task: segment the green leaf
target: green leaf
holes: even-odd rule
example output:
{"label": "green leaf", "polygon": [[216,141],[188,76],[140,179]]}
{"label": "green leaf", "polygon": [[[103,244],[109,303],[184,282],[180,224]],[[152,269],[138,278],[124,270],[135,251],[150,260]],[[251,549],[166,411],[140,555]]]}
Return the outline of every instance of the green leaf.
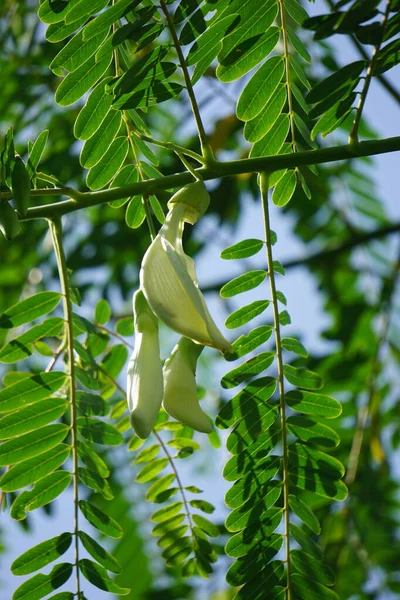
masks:
{"label": "green leaf", "polygon": [[324,585],[331,586],[335,584],[335,574],[330,568],[315,560],[314,557],[307,553],[300,550],[293,550],[291,553],[292,563],[295,570],[305,575],[308,579],[315,580]]}
{"label": "green leaf", "polygon": [[27,163],[27,168],[30,178],[32,179],[40,162],[42,156],[47,142],[49,132],[48,128],[40,133],[32,146],[29,151],[29,155]]}
{"label": "green leaf", "polygon": [[151,521],[159,523],[163,522],[172,518],[179,513],[183,506],[183,502],[175,502],[159,509],[151,515]]}
{"label": "green leaf", "polygon": [[295,338],[287,337],[289,338],[282,338],[281,343],[282,348],[286,350],[297,354],[304,358],[308,358],[308,353],[300,341]]}
{"label": "green leaf", "polygon": [[307,97],[307,103],[314,104],[323,100],[332,93],[336,91],[340,88],[347,85],[352,84],[353,81],[357,81],[366,65],[365,61],[363,60],[351,63],[340,69],[327,78],[317,84],[309,93]]}
{"label": "green leaf", "polygon": [[120,129],[122,121],[121,113],[118,111],[111,110],[105,118],[100,128],[85,142],[80,155],[80,163],[82,167],[89,169],[97,165],[109,149]]}
{"label": "green leaf", "polygon": [[72,534],[66,532],[39,544],[25,552],[14,561],[11,566],[11,572],[15,575],[20,576],[32,573],[38,570],[57,559],[65,553],[71,545],[72,539]]}
{"label": "green leaf", "polygon": [[131,589],[119,587],[108,575],[105,569],[101,566],[88,559],[84,558],[79,560],[79,566],[80,570],[86,579],[93,585],[102,590],[119,595],[127,595]]}
{"label": "green leaf", "polygon": [[285,396],[287,402],[290,407],[300,412],[329,419],[338,417],[342,413],[342,408],[339,402],[332,397],[317,393],[308,392],[297,390],[293,390],[288,392]]}
{"label": "green leaf", "polygon": [[88,187],[92,190],[98,190],[104,187],[112,180],[123,164],[128,153],[129,145],[127,138],[123,136],[119,136],[113,141],[99,163],[89,170],[86,181]]}
{"label": "green leaf", "polygon": [[321,531],[321,528],[318,520],[314,514],[309,506],[299,498],[291,494],[289,496],[289,505],[291,510],[302,520],[304,524],[308,526],[311,531],[317,535],[319,535]]}
{"label": "green leaf", "polygon": [[269,508],[264,514],[261,520],[253,523],[242,531],[232,536],[228,541],[225,547],[225,551],[228,556],[235,558],[244,556],[257,544],[270,537],[279,525],[282,519],[282,508]]}
{"label": "green leaf", "polygon": [[68,401],[62,398],[55,397],[49,399],[43,400],[20,410],[7,414],[0,419],[0,440],[10,439],[37,429],[60,418],[65,412],[68,406]]}
{"label": "green leaf", "polygon": [[[258,445],[256,442],[254,451],[252,450],[240,452],[229,459],[225,465],[223,472],[224,478],[228,481],[234,481],[246,476],[246,471],[248,472],[252,470],[258,472],[262,471],[262,475],[263,479],[268,481],[276,475],[280,466],[280,458],[273,455],[268,455],[269,449],[264,451],[260,450]],[[250,444],[249,448],[253,448],[253,444]]]}
{"label": "green leaf", "polygon": [[282,489],[281,483],[273,480],[272,482],[263,486],[260,490],[260,495],[251,497],[243,504],[231,511],[226,520],[225,524],[228,531],[235,532],[242,530],[254,521],[259,519],[265,512],[269,508],[275,504],[281,495]]}
{"label": "green leaf", "polygon": [[111,517],[110,517],[89,501],[83,500],[79,500],[79,507],[83,515],[91,525],[100,531],[104,534],[113,538],[119,538],[123,536],[123,531],[120,525]]}
{"label": "green leaf", "polygon": [[200,499],[190,500],[189,504],[195,508],[199,509],[207,514],[211,514],[215,511],[215,507],[210,503],[204,500]]}
{"label": "green leaf", "polygon": [[136,476],[136,481],[143,483],[150,481],[156,477],[168,464],[168,458],[160,458],[156,459],[143,467]]}
{"label": "green leaf", "polygon": [[54,371],[49,373],[43,373],[29,377],[25,377],[19,381],[7,387],[0,392],[0,413],[7,413],[48,398],[66,384],[68,378],[65,374],[58,371]]}
{"label": "green leaf", "polygon": [[[220,63],[216,72],[218,78],[223,82],[230,82],[240,78],[256,66],[267,56],[272,52],[279,40],[279,29],[276,27],[271,27],[265,29],[265,33],[252,36],[243,41],[238,43],[227,51],[221,53],[218,58]],[[277,5],[273,5],[269,11],[277,12]],[[232,36],[237,41],[236,30]]]}
{"label": "green leaf", "polygon": [[270,301],[266,300],[258,300],[235,311],[227,318],[225,322],[225,326],[230,329],[236,328],[241,326],[247,323],[259,315],[266,310],[270,303]]}
{"label": "green leaf", "polygon": [[322,559],[322,552],[320,546],[313,540],[313,536],[310,536],[308,530],[306,531],[291,523],[290,528],[290,533],[293,538],[299,545],[302,549],[313,556],[319,563]]}
{"label": "green leaf", "polygon": [[13,594],[13,600],[40,600],[63,585],[71,576],[73,569],[73,565],[69,563],[61,563],[53,567],[53,568],[49,574],[38,574],[23,583]]}
{"label": "green leaf", "polygon": [[266,276],[266,271],[262,270],[254,270],[246,273],[232,280],[226,284],[221,288],[220,293],[221,297],[225,298],[229,298],[252,289],[260,285],[264,280]]}
{"label": "green leaf", "polygon": [[376,76],[380,75],[384,73],[395,66],[400,62],[400,39],[395,39],[382,48],[380,50],[377,60],[376,65],[373,71],[373,75]]}
{"label": "green leaf", "polygon": [[121,434],[114,426],[107,423],[91,417],[78,417],[76,424],[79,432],[83,437],[92,442],[114,446],[115,445],[119,445],[123,442],[123,438]]}
{"label": "green leaf", "polygon": [[311,371],[302,368],[298,368],[291,365],[283,365],[283,372],[286,379],[292,384],[296,386],[312,390],[319,389],[323,386],[323,382],[321,377],[317,374]]}
{"label": "green leaf", "polygon": [[263,156],[273,156],[279,154],[286,139],[290,128],[290,122],[289,115],[285,113],[281,113],[278,117],[275,123],[264,137],[254,144],[249,156],[252,158]]}
{"label": "green leaf", "polygon": [[339,479],[344,476],[345,470],[341,462],[334,457],[314,448],[308,444],[302,444],[297,442],[290,445],[288,449],[289,468],[294,471],[298,468],[308,467],[316,471],[319,471],[332,479]]}
{"label": "green leaf", "polygon": [[275,356],[275,352],[263,352],[241,364],[240,366],[230,371],[222,378],[221,383],[222,387],[226,389],[232,388],[249,379],[250,379],[266,370],[274,362]]}
{"label": "green leaf", "polygon": [[83,40],[82,29],[64,46],[49,65],[50,69],[58,76],[63,76],[65,70],[72,72],[78,68],[83,63],[93,56],[98,48],[102,45],[107,35],[107,32],[103,32],[90,41],[85,43]]}
{"label": "green leaf", "polygon": [[63,80],[58,87],[55,94],[55,101],[62,107],[68,106],[78,101],[104,74],[107,70],[112,60],[112,52],[98,63],[93,56],[80,65],[76,70],[68,74]]}
{"label": "green leaf", "polygon": [[1,477],[0,482],[0,488],[7,492],[16,491],[38,481],[51,473],[65,462],[70,452],[70,447],[64,444],[60,444],[47,452],[24,461],[14,466]]}
{"label": "green leaf", "polygon": [[30,323],[40,317],[53,311],[59,303],[61,298],[61,294],[54,292],[41,292],[16,304],[0,315],[0,328],[9,329],[14,327],[18,327],[26,323]]}
{"label": "green leaf", "polygon": [[160,448],[159,444],[154,444],[150,446],[148,446],[139,452],[139,453],[135,458],[133,462],[135,463],[146,462],[152,461],[157,455],[159,453],[160,449]]}
{"label": "green leaf", "polygon": [[100,32],[109,27],[128,12],[134,9],[139,4],[141,0],[118,0],[117,3],[101,13],[86,26],[84,32],[84,39],[88,40],[95,36]]}
{"label": "green leaf", "polygon": [[[276,555],[282,545],[283,540],[282,536],[275,535],[271,537],[270,542],[266,548],[261,548],[257,547],[252,549],[246,556],[241,557],[234,562],[228,570],[226,577],[227,582],[232,586],[239,586],[251,581],[254,585],[261,573],[264,578],[267,572],[271,573],[272,581],[278,568],[278,572],[282,571],[281,565],[278,561],[270,562],[272,558]],[[271,598],[270,592],[268,590],[268,600]]]}
{"label": "green leaf", "polygon": [[264,343],[270,338],[273,331],[273,326],[260,326],[251,331],[248,335],[242,335],[232,344],[233,348],[233,353],[225,356],[227,361],[237,360],[239,358],[252,351],[259,346]]}
{"label": "green leaf", "polygon": [[151,501],[157,501],[157,496],[170,487],[176,476],[172,473],[163,476],[156,480],[148,489],[146,493],[146,500]]}
{"label": "green leaf", "polygon": [[193,522],[205,532],[208,536],[216,538],[219,537],[219,531],[217,526],[202,515],[194,514],[192,516]]}
{"label": "green leaf", "polygon": [[74,126],[74,133],[75,137],[81,140],[87,140],[99,129],[110,109],[113,98],[112,95],[105,93],[105,85],[109,83],[112,77],[108,77],[102,79],[99,83],[93,90],[89,96],[85,104],[79,113]]}
{"label": "green leaf", "polygon": [[72,478],[72,474],[64,470],[58,470],[39,480],[31,491],[23,491],[14,501],[11,507],[11,515],[13,519],[20,520],[26,518],[26,513],[37,509],[51,502],[59,496],[68,486]]}
{"label": "green leaf", "polygon": [[165,217],[164,212],[160,203],[155,195],[150,195],[149,198],[150,205],[153,212],[153,213],[158,221],[161,225],[165,223]]}
{"label": "green leaf", "polygon": [[247,141],[254,143],[262,139],[272,128],[281,113],[287,98],[286,87],[282,84],[275,92],[259,115],[253,119],[245,123],[244,132],[244,136]]}
{"label": "green leaf", "polygon": [[292,576],[293,587],[296,594],[302,600],[339,600],[339,596],[332,590],[315,581],[309,579],[300,574],[294,573]]}
{"label": "green leaf", "polygon": [[26,460],[40,455],[54,447],[64,440],[70,429],[66,424],[57,423],[43,427],[2,443],[0,446],[0,466],[4,466],[16,464]]}
{"label": "green leaf", "polygon": [[284,64],[283,57],[279,56],[274,56],[266,61],[251,78],[242,92],[237,105],[237,117],[243,121],[248,121],[256,117],[262,110],[272,96],[281,81],[284,74]]}
{"label": "green leaf", "polygon": [[116,332],[120,335],[128,337],[132,336],[134,332],[134,321],[133,319],[130,315],[129,317],[125,317],[118,320],[117,319],[116,326]]}
{"label": "green leaf", "polygon": [[114,498],[114,496],[112,492],[109,484],[107,480],[102,477],[96,472],[82,467],[78,467],[78,476],[80,481],[86,486],[92,489],[102,495],[106,500],[110,500]]}
{"label": "green leaf", "polygon": [[305,441],[311,441],[316,444],[328,447],[336,447],[340,442],[340,437],[333,429],[320,423],[316,423],[311,419],[301,416],[292,416],[287,419],[288,427],[292,433],[299,437],[300,440]]}
{"label": "green leaf", "polygon": [[104,547],[97,542],[90,536],[86,533],[82,531],[79,531],[78,534],[83,546],[87,552],[105,568],[114,573],[119,574],[122,572],[122,568],[116,559],[108,552],[104,548]]}
{"label": "green leaf", "polygon": [[192,81],[193,86],[197,82],[202,75],[218,54],[222,47],[222,39],[227,30],[237,17],[237,15],[228,15],[223,18],[218,20],[211,26],[207,27],[205,31],[199,36],[191,48],[187,56],[187,64],[190,66],[197,64]]}
{"label": "green leaf", "polygon": [[81,412],[86,416],[104,416],[108,415],[109,411],[109,405],[104,401],[102,397],[88,392],[77,391],[76,395],[77,403],[80,413]]}
{"label": "green leaf", "polygon": [[289,473],[289,480],[291,485],[296,487],[301,490],[307,491],[325,498],[329,498],[331,500],[342,501],[346,499],[348,493],[346,485],[340,480],[333,480],[325,475],[320,471],[306,467],[304,468],[299,468]]}
{"label": "green leaf", "polygon": [[228,247],[221,252],[221,258],[227,260],[247,258],[256,254],[263,248],[264,242],[260,240],[256,239],[247,239]]}
{"label": "green leaf", "polygon": [[102,370],[106,372],[111,378],[116,379],[120,373],[126,362],[128,358],[128,352],[125,344],[115,344],[107,354],[101,361],[101,366]]}
{"label": "green leaf", "polygon": [[68,24],[72,23],[83,18],[86,18],[102,10],[108,4],[108,0],[91,0],[89,7],[86,0],[77,0],[71,7],[67,13],[64,21]]}
{"label": "green leaf", "polygon": [[135,229],[141,226],[145,219],[145,211],[141,196],[135,196],[130,199],[126,212],[125,216],[126,224],[131,228]]}
{"label": "green leaf", "polygon": [[7,343],[0,351],[0,362],[7,364],[12,364],[24,359],[32,354],[33,350],[32,345],[36,341],[45,337],[59,336],[64,327],[64,322],[62,318],[54,317],[46,320],[41,324],[32,326],[29,330]]}
{"label": "green leaf", "polygon": [[87,445],[80,440],[78,446],[78,454],[83,463],[92,471],[96,473],[101,477],[106,478],[110,475],[110,471],[103,459],[94,451]]}
{"label": "green leaf", "polygon": [[276,379],[269,377],[262,377],[250,383],[246,386],[235,396],[230,400],[224,404],[216,418],[216,425],[220,428],[227,428],[232,426],[239,420],[248,418],[255,412],[258,417],[261,411],[265,412],[271,410],[271,406],[267,406],[266,402],[273,394],[276,388]]}
{"label": "green leaf", "polygon": [[279,313],[279,323],[283,326],[287,325],[291,323],[291,319],[290,316],[286,310],[284,310]]}
{"label": "green leaf", "polygon": [[289,202],[292,197],[294,193],[296,188],[297,182],[296,172],[293,170],[288,170],[279,181],[276,185],[273,192],[272,198],[273,202],[276,206],[283,207]]}

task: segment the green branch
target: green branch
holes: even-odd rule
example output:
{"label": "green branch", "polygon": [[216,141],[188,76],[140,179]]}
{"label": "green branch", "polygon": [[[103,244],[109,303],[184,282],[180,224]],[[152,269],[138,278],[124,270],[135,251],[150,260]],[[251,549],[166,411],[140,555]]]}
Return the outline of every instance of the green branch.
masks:
{"label": "green branch", "polygon": [[160,0],[160,5],[167,22],[182,71],[185,82],[198,132],[203,157],[207,160],[213,162],[214,158],[210,147],[208,143],[207,138],[197,102],[186,63],[175,29],[173,21],[164,0]]}
{"label": "green branch", "polygon": [[80,598],[79,546],[79,515],[78,464],[77,433],[77,408],[75,378],[75,369],[73,343],[72,305],[71,301],[68,277],[68,270],[63,245],[61,218],[50,221],[49,223],[58,270],[63,300],[63,305],[65,325],[65,336],[67,349],[69,382],[70,403],[71,409],[71,439],[73,470],[73,489],[74,511],[74,541],[75,557],[76,579],[76,593],[78,598]]}
{"label": "green branch", "polygon": [[[195,170],[203,180],[211,180],[223,177],[265,171],[271,172],[282,169],[294,168],[301,166],[326,163],[392,152],[400,150],[400,136],[389,138],[367,141],[351,145],[345,145],[284,155],[243,159],[224,162],[214,161],[212,168],[201,168]],[[163,177],[142,181],[128,185],[96,192],[80,192],[69,187],[63,188],[52,188],[48,190],[32,190],[32,196],[67,195],[74,199],[37,207],[29,208],[26,220],[40,218],[45,218],[49,219],[81,209],[136,195],[151,194],[161,191],[181,187],[193,181],[192,173],[185,172]],[[12,192],[1,192],[0,199],[11,199]]]}
{"label": "green branch", "polygon": [[[365,103],[376,64],[381,46],[383,42],[383,34],[382,37],[376,45],[375,45],[367,71],[365,78],[363,87],[357,107],[351,130],[349,137],[349,143],[352,144],[358,143],[358,132],[364,107]],[[381,25],[384,32],[389,15],[391,3],[391,0],[386,0],[386,6]]]}
{"label": "green branch", "polygon": [[268,271],[273,311],[276,352],[278,368],[278,378],[279,400],[281,424],[282,446],[282,479],[284,498],[283,508],[284,518],[285,558],[287,573],[287,600],[292,600],[291,581],[291,567],[290,546],[289,523],[289,491],[288,478],[289,472],[286,427],[286,410],[284,386],[283,361],[282,354],[278,300],[276,291],[275,276],[273,262],[271,234],[268,204],[268,174],[260,173],[260,184],[265,233]]}

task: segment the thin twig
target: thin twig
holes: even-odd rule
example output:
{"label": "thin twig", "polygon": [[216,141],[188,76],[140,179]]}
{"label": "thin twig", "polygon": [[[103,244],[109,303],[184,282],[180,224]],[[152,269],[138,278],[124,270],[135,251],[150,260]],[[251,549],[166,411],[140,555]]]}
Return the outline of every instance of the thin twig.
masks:
{"label": "thin twig", "polygon": [[166,446],[157,431],[153,429],[153,433],[163,450],[166,456],[175,475],[176,480],[182,497],[183,502],[187,516],[192,537],[194,537],[193,529],[193,525],[190,512],[188,502],[185,493],[184,488],[179,475],[178,471],[170,454]]}
{"label": "thin twig", "polygon": [[72,315],[73,315],[69,284],[67,264],[63,244],[61,218],[49,222],[56,259],[63,298],[64,314],[66,326],[66,340],[68,360],[69,386],[71,413],[71,439],[73,470],[73,490],[74,512],[74,543],[76,578],[76,594],[79,599],[80,596],[79,542],[79,512],[78,465],[77,430],[77,405],[75,381],[75,366],[73,344],[73,326]]}
{"label": "thin twig", "polygon": [[274,322],[276,351],[278,370],[278,378],[279,400],[281,423],[282,447],[282,481],[284,497],[283,502],[284,524],[285,549],[287,573],[287,600],[291,600],[292,596],[291,583],[291,569],[289,519],[289,489],[288,476],[289,472],[288,457],[288,447],[286,429],[286,410],[284,386],[283,363],[280,328],[278,298],[277,297],[273,261],[271,235],[268,202],[268,174],[260,173],[260,184],[266,243],[267,262]]}
{"label": "thin twig", "polygon": [[206,160],[212,159],[211,150],[208,143],[207,138],[197,102],[186,63],[175,29],[174,24],[164,0],[160,0],[160,6],[166,18],[167,22],[178,57],[179,62],[181,67],[190,101],[194,118],[196,123],[203,156]]}
{"label": "thin twig", "polygon": [[[363,88],[361,92],[359,102],[357,106],[355,115],[349,137],[349,143],[352,144],[358,143],[358,132],[364,107],[367,96],[378,57],[383,40],[383,34],[382,37],[376,45],[375,45],[367,71],[364,82]],[[383,32],[389,15],[391,3],[392,0],[386,0],[386,8],[381,23]]]}

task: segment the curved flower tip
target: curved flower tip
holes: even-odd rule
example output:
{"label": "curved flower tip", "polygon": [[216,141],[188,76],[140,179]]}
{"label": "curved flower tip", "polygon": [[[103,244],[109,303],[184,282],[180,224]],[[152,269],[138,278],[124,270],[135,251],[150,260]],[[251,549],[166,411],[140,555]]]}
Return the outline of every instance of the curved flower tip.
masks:
{"label": "curved flower tip", "polygon": [[169,327],[180,334],[193,340],[199,344],[211,346],[223,352],[232,352],[232,347],[219,330],[212,318],[208,309],[203,295],[199,289],[193,260],[184,253],[182,246],[182,237],[185,218],[186,205],[181,202],[172,203],[164,224],[144,256],[140,273],[140,279],[141,287],[152,310],[157,317]]}
{"label": "curved flower tip", "polygon": [[167,413],[174,418],[184,424],[200,432],[207,433],[211,433],[213,429],[209,419],[200,407],[197,396],[197,391],[195,377],[197,359],[204,348],[187,338],[181,338],[180,342],[176,345],[169,358],[165,363],[164,368],[164,393],[163,406]]}
{"label": "curved flower tip", "polygon": [[137,435],[144,440],[149,436],[154,426],[160,409],[163,395],[163,376],[159,345],[157,320],[149,308],[142,292],[138,291],[134,296],[135,340],[134,350],[128,365],[127,390],[127,398],[131,424]]}
{"label": "curved flower tip", "polygon": [[203,181],[196,181],[196,182],[188,184],[173,195],[168,202],[168,208],[171,209],[175,203],[180,203],[185,206],[184,221],[193,225],[207,210],[210,202],[210,197]]}

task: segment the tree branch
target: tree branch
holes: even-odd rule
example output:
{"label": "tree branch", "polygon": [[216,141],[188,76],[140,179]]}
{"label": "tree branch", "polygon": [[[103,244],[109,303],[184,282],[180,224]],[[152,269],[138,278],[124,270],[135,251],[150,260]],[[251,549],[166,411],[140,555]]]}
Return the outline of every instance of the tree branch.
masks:
{"label": "tree branch", "polygon": [[[272,172],[278,170],[313,164],[319,164],[398,151],[400,151],[400,136],[389,138],[366,141],[350,145],[344,145],[284,155],[261,157],[222,162],[214,160],[212,168],[202,168],[195,170],[203,180],[211,180],[223,177],[265,171]],[[136,195],[151,194],[164,190],[168,190],[183,186],[193,181],[192,173],[185,172],[139,182],[119,187],[96,192],[80,192],[70,188],[53,188],[49,190],[32,190],[32,196],[55,195],[68,195],[74,199],[37,207],[29,208],[26,220],[41,218],[49,219],[84,208]],[[12,192],[1,192],[0,201],[12,197]]]}
{"label": "tree branch", "polygon": [[[400,221],[393,224],[368,232],[353,234],[351,239],[327,249],[322,250],[309,255],[284,262],[283,266],[286,270],[292,268],[321,263],[325,261],[330,260],[341,254],[358,246],[400,231]],[[203,293],[219,291],[228,281],[221,281],[201,288]]]}

